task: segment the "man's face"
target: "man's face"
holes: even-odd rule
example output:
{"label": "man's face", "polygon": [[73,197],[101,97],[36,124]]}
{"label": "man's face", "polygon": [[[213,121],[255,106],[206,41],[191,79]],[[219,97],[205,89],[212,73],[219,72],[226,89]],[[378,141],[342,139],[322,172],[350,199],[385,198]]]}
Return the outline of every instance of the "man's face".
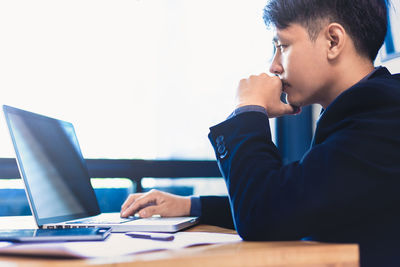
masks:
{"label": "man's face", "polygon": [[287,95],[287,99],[290,104],[299,107],[316,103],[323,104],[329,85],[329,77],[333,76],[329,72],[326,50],[329,44],[324,37],[323,30],[319,35],[315,41],[310,40],[309,34],[306,29],[298,24],[292,24],[284,29],[276,29],[274,40],[276,51],[273,61],[270,68],[270,72],[276,74],[281,78],[283,85],[283,90]]}

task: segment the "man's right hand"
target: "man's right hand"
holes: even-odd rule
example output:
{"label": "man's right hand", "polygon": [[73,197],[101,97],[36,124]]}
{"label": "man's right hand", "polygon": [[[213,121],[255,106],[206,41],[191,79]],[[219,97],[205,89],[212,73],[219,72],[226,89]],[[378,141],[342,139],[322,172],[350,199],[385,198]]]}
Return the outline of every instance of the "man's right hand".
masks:
{"label": "man's right hand", "polygon": [[126,200],[123,204],[121,208],[121,217],[125,217],[134,216],[137,212],[141,218],[145,218],[150,217],[154,215],[159,215],[163,217],[173,217],[188,216],[190,215],[191,201],[190,197],[184,197],[156,190],[154,189],[146,193],[142,193],[130,194]]}
{"label": "man's right hand", "polygon": [[263,73],[259,75],[253,75],[246,79],[242,79],[239,84],[237,91],[237,104],[236,108],[249,105],[256,105],[264,107],[267,111],[268,117],[272,118],[282,116],[288,114],[297,114],[300,110],[292,105],[283,103],[280,98],[282,93],[282,83],[278,76],[270,76],[265,73]]}

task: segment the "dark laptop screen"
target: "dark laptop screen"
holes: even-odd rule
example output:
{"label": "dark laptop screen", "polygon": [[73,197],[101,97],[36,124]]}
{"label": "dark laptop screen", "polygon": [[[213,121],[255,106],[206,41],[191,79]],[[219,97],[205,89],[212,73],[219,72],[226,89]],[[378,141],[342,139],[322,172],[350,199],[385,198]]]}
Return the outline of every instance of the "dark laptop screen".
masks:
{"label": "dark laptop screen", "polygon": [[35,216],[39,225],[95,215],[99,213],[98,203],[91,184],[86,165],[81,152],[72,124],[7,106],[3,106],[4,111],[16,153],[21,174],[23,178],[31,206],[32,212]]}

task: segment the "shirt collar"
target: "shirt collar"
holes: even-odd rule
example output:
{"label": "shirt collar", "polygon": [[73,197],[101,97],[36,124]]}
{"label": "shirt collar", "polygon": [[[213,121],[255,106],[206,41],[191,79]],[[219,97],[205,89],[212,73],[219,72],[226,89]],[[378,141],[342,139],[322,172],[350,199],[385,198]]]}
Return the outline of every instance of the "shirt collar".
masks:
{"label": "shirt collar", "polygon": [[368,74],[362,79],[359,81],[362,82],[367,80],[377,72],[384,68],[385,67],[379,66],[377,67],[375,67],[373,71]]}
{"label": "shirt collar", "polygon": [[[375,67],[373,71],[372,71],[368,74],[362,79],[358,82],[363,82],[368,80],[374,76],[375,76],[375,74],[382,72],[387,72],[387,70],[386,68],[382,66],[377,66],[379,67]],[[325,110],[326,109],[322,108],[320,114],[318,121],[320,119],[323,114]]]}

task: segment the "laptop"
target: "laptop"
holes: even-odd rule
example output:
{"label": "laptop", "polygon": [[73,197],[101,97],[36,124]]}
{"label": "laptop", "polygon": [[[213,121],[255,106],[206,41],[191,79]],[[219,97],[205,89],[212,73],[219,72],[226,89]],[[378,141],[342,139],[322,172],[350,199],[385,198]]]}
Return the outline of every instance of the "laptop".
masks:
{"label": "laptop", "polygon": [[198,217],[162,217],[142,218],[136,217],[120,218],[120,213],[101,213],[94,190],[91,185],[88,170],[80,148],[74,128],[71,123],[64,121],[4,105],[3,110],[16,154],[19,170],[24,183],[27,196],[32,213],[39,228],[45,229],[99,227],[111,227],[113,232],[143,231],[156,232],[176,232],[198,223]]}

